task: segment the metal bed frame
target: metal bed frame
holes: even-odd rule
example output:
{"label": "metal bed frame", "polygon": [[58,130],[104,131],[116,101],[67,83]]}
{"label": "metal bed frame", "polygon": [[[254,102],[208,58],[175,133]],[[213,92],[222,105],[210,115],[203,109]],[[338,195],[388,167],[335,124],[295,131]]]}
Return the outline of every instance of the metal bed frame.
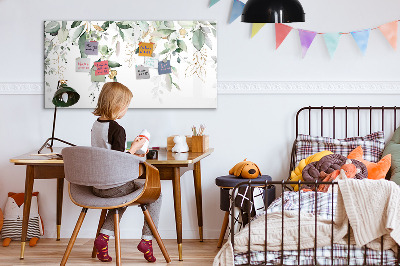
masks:
{"label": "metal bed frame", "polygon": [[[396,129],[397,112],[400,108],[396,107],[371,107],[373,106],[365,107],[347,107],[349,106],[341,107],[332,106],[330,107],[310,107],[302,107],[296,114],[296,139],[299,134],[299,126],[300,114],[304,111],[308,111],[308,134],[311,135],[312,128],[311,123],[311,114],[313,110],[319,111],[320,119],[320,136],[324,136],[324,110],[331,110],[332,120],[333,138],[336,138],[336,112],[344,112],[344,121],[340,121],[344,123],[345,137],[348,137],[349,113],[356,112],[357,118],[357,136],[360,136],[360,112],[369,112],[369,130],[372,134],[373,116],[376,112],[381,112],[381,130],[384,131],[385,127],[385,114],[387,110],[393,112],[393,130]],[[300,186],[301,184],[314,185],[314,191],[317,192],[318,186],[326,184],[332,185],[332,191],[338,183],[336,181],[328,182],[323,182],[317,181],[313,182],[295,181],[253,181],[251,180],[243,182],[235,186],[231,195],[235,195],[236,190],[240,187],[247,186],[263,188],[265,192],[266,198],[268,198],[268,187],[272,185],[281,186],[282,194],[287,190],[291,190],[288,185],[296,184]],[[264,261],[258,265],[272,265],[267,263],[267,234],[268,230],[267,207],[267,201],[264,201],[265,213],[265,236]],[[232,196],[231,205],[231,224],[230,241],[234,249],[234,219],[235,215],[234,200]],[[331,245],[331,260],[333,265],[334,261],[333,238],[333,230],[334,218],[333,214],[334,208],[334,193],[332,193],[332,217],[331,226],[332,230]],[[284,258],[283,254],[284,248],[284,218],[282,215],[282,224],[280,258],[280,265],[284,265],[283,262]],[[317,246],[317,215],[315,215],[315,231],[313,264],[306,265],[318,265],[316,252]],[[249,231],[249,241],[247,247],[247,265],[251,265],[251,251],[250,247],[251,239],[251,220],[250,218],[248,223]],[[295,162],[296,155],[295,150],[296,140],[293,145],[291,156],[289,177],[291,171],[296,167]],[[350,226],[349,224],[347,238],[347,265],[350,265]],[[300,263],[300,256],[301,252],[300,245],[301,239],[299,230],[298,236],[297,265],[305,265]],[[381,238],[381,248],[380,265],[384,265],[383,256],[383,235]],[[400,265],[400,246],[397,245],[398,251],[395,265]],[[364,252],[364,261],[363,265],[367,265],[367,261],[366,246],[363,246]],[[317,201],[318,203],[317,193],[315,193],[315,213],[317,213]],[[299,216],[298,225],[300,228],[300,203],[298,212]],[[284,197],[282,197],[282,212],[284,212]],[[250,198],[252,198],[253,191],[250,188]],[[299,202],[301,202],[301,193],[299,189]]]}

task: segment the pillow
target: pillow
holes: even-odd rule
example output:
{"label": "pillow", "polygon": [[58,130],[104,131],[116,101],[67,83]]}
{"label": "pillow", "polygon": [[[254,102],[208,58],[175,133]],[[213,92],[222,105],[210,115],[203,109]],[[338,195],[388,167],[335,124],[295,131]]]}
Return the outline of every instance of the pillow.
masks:
{"label": "pillow", "polygon": [[388,154],[383,157],[379,162],[375,163],[368,161],[363,159],[363,149],[359,146],[356,148],[351,152],[350,153],[347,158],[352,159],[354,159],[360,161],[366,165],[368,172],[368,179],[372,179],[376,180],[380,179],[384,179],[389,170],[389,169],[391,165],[391,154]]}
{"label": "pillow", "polygon": [[392,139],[387,143],[383,152],[383,156],[389,154],[391,154],[391,167],[388,174],[390,176],[390,180],[395,182],[396,184],[400,185],[400,127],[398,128],[397,128],[393,135]]}
{"label": "pillow", "polygon": [[308,135],[299,134],[296,140],[296,145],[295,149],[296,153],[295,164],[296,165],[303,159],[311,155],[324,150],[328,150],[336,154],[340,154],[346,156],[353,150],[358,146],[362,147],[364,151],[364,159],[371,162],[378,162],[381,157],[384,147],[384,135],[383,131],[377,131],[379,132],[372,133],[363,137],[354,137],[342,139],[335,139],[327,137],[312,136]]}

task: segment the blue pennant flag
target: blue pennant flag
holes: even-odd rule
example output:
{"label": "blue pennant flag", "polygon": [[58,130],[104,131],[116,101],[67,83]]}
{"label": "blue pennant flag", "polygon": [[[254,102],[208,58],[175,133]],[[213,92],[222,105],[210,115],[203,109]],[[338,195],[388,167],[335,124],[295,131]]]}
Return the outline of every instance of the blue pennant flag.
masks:
{"label": "blue pennant flag", "polygon": [[213,6],[215,4],[221,0],[210,0],[209,7]]}
{"label": "blue pennant flag", "polygon": [[231,17],[230,15],[229,23],[231,23],[239,17],[242,13],[243,9],[245,5],[244,3],[238,0],[233,0],[233,4],[231,12]]}
{"label": "blue pennant flag", "polygon": [[341,34],[339,33],[325,33],[323,35],[327,48],[331,58],[332,58],[337,48]]}
{"label": "blue pennant flag", "polygon": [[357,44],[361,51],[363,55],[365,54],[368,44],[369,37],[370,33],[370,29],[365,29],[367,30],[357,31],[351,32],[352,35]]}

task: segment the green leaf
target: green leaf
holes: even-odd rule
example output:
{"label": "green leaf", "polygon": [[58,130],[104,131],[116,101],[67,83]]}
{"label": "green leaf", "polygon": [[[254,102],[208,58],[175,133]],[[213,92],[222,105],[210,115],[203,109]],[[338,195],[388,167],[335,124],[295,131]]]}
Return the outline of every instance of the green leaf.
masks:
{"label": "green leaf", "polygon": [[138,24],[141,29],[145,32],[147,32],[149,28],[149,24],[145,21],[138,21]]}
{"label": "green leaf", "polygon": [[65,30],[66,29],[67,21],[62,21],[62,24],[61,29]]}
{"label": "green leaf", "polygon": [[181,61],[180,57],[177,58],[177,63],[180,63]]}
{"label": "green leaf", "polygon": [[108,53],[108,46],[106,45],[99,45],[98,47],[98,51],[103,55],[107,55]]}
{"label": "green leaf", "polygon": [[71,28],[74,28],[79,26],[82,22],[83,21],[73,21],[72,25],[71,23]]}
{"label": "green leaf", "polygon": [[48,56],[48,55],[52,49],[53,47],[53,41],[50,41],[49,45],[45,53],[45,58],[49,57]]}
{"label": "green leaf", "polygon": [[182,40],[177,40],[177,44],[180,49],[186,52],[187,52],[187,47],[186,43]]}
{"label": "green leaf", "polygon": [[160,55],[167,53],[170,51],[167,47],[166,49],[164,49],[161,53],[160,51]]}
{"label": "green leaf", "polygon": [[108,61],[108,64],[109,68],[114,68],[122,66],[120,63],[113,61]]}
{"label": "green leaf", "polygon": [[174,28],[174,23],[171,21],[164,21],[164,25],[168,28]]}
{"label": "green leaf", "polygon": [[192,42],[195,48],[200,51],[203,46],[205,42],[205,36],[203,32],[199,29],[193,32]]}
{"label": "green leaf", "polygon": [[214,36],[215,38],[216,36],[216,29],[212,28],[211,30]]}
{"label": "green leaf", "polygon": [[171,83],[179,90],[181,90],[178,84],[173,82]]}
{"label": "green leaf", "polygon": [[129,24],[125,24],[121,22],[116,23],[116,25],[121,29],[127,29],[132,28]]}
{"label": "green leaf", "polygon": [[139,47],[135,50],[135,54],[138,54],[139,52]]}
{"label": "green leaf", "polygon": [[109,27],[110,25],[110,21],[105,21],[101,27],[105,32]]}
{"label": "green leaf", "polygon": [[60,26],[59,22],[55,21],[52,21],[48,23],[45,27],[45,32],[48,33],[52,34],[56,34],[60,28]]}
{"label": "green leaf", "polygon": [[68,37],[69,31],[66,29],[60,29],[58,32],[58,38],[60,43],[62,43],[66,41]]}
{"label": "green leaf", "polygon": [[192,28],[194,26],[194,22],[192,21],[178,21],[178,24],[182,27],[188,29]]}
{"label": "green leaf", "polygon": [[87,56],[85,52],[85,45],[87,34],[85,31],[80,37],[78,41],[79,49],[81,54],[81,58],[87,58]]}
{"label": "green leaf", "polygon": [[179,53],[183,51],[181,48],[177,48],[174,52]]}
{"label": "green leaf", "polygon": [[119,29],[118,29],[121,37],[124,42],[125,40],[125,36],[120,27]]}
{"label": "green leaf", "polygon": [[205,43],[212,51],[212,43],[209,37],[207,35],[205,39]]}
{"label": "green leaf", "polygon": [[84,31],[85,25],[83,25],[81,26],[75,30],[72,36],[72,42],[74,42],[80,35],[81,37],[82,32]]}
{"label": "green leaf", "polygon": [[152,36],[161,37],[167,37],[173,32],[175,32],[175,30],[167,29],[159,29],[161,30],[155,31],[151,34]]}
{"label": "green leaf", "polygon": [[211,32],[209,28],[207,27],[201,26],[201,30],[205,33],[210,33]]}

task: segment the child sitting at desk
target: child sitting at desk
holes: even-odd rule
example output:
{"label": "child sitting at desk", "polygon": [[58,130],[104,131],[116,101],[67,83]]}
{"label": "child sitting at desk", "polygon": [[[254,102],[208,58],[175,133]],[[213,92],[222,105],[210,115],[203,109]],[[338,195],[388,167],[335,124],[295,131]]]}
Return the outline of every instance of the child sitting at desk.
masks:
{"label": "child sitting at desk", "polygon": [[[98,147],[125,152],[125,146],[126,136],[124,128],[118,124],[115,120],[123,117],[126,113],[129,105],[133,96],[131,91],[127,87],[120,83],[116,82],[109,82],[104,84],[99,96],[97,106],[93,114],[100,117],[93,123],[91,134],[91,146]],[[114,225],[113,216],[116,210],[109,210],[99,235],[94,242],[95,247],[97,250],[97,256],[99,260],[107,262],[113,260],[108,254],[108,243],[109,237],[114,235]],[[133,176],[130,182],[114,187],[93,187],[93,193],[97,196],[105,198],[120,197],[131,193],[143,187],[144,183],[135,182],[136,176]],[[144,252],[144,258],[148,261],[153,263],[157,259],[153,256],[152,241],[152,233],[148,224],[145,220],[142,232],[142,239],[137,247],[139,251]],[[149,211],[156,226],[158,226],[159,217],[162,198],[161,195],[156,201],[147,205]],[[141,138],[136,138],[133,142],[129,151],[131,154],[142,157],[146,155],[139,155],[135,154],[143,145],[147,139]],[[126,207],[117,209],[121,219]]]}

